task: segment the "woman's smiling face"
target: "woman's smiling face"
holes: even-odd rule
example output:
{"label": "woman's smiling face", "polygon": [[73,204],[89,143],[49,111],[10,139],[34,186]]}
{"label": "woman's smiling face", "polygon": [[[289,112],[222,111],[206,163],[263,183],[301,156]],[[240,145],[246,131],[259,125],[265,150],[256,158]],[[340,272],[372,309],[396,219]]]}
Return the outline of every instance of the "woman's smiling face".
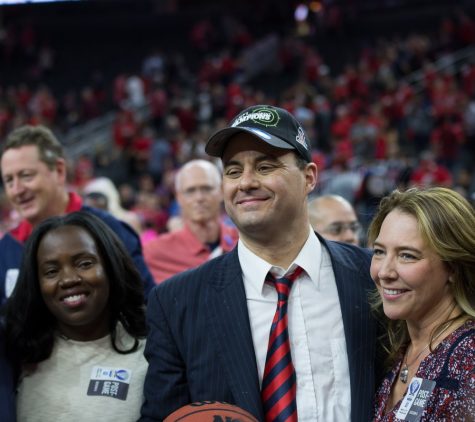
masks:
{"label": "woman's smiling face", "polygon": [[376,284],[382,299],[385,314],[390,319],[412,321],[418,324],[422,324],[426,321],[432,321],[433,317],[439,314],[443,306],[447,307],[454,299],[449,284],[450,271],[448,267],[435,252],[426,245],[421,235],[416,218],[411,215],[395,209],[388,214],[384,220],[378,235],[373,244],[374,253],[371,265],[371,275]]}
{"label": "woman's smiling face", "polygon": [[43,299],[46,305],[57,321],[57,325],[61,333],[70,338],[82,341],[93,340],[107,335],[109,331],[109,282],[93,237],[84,229],[76,226],[62,226],[47,233],[40,242],[37,253],[37,264],[38,278]]}

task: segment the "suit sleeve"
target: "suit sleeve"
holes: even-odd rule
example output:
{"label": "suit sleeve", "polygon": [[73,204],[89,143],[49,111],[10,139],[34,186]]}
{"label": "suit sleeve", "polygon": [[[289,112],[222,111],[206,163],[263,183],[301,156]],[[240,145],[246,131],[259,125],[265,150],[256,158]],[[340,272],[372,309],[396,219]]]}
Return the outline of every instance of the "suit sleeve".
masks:
{"label": "suit sleeve", "polygon": [[141,276],[144,286],[144,297],[147,298],[155,284],[153,277],[144,259],[140,239],[133,229],[125,223],[118,222],[119,229],[115,232],[122,240],[130,254]]}
{"label": "suit sleeve", "polygon": [[189,403],[190,399],[185,364],[168,323],[167,314],[164,310],[160,301],[160,288],[156,287],[150,295],[147,310],[148,334],[144,354],[149,364],[144,385],[144,401],[141,411],[141,422],[152,421],[160,421],[177,409]]}

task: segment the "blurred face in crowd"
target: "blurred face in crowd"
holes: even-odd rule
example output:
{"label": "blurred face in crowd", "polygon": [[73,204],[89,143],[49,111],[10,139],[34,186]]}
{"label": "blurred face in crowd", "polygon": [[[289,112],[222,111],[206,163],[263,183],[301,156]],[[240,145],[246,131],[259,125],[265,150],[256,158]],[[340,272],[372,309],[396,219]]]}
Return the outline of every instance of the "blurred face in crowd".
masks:
{"label": "blurred face in crowd", "polygon": [[43,299],[47,307],[56,319],[60,332],[69,338],[81,341],[87,341],[103,337],[109,333],[109,315],[108,311],[109,283],[102,261],[93,238],[87,231],[82,228],[74,226],[64,226],[48,232],[40,242],[37,255],[38,278]]}
{"label": "blurred face in crowd", "polygon": [[203,160],[197,160],[188,163],[181,169],[177,176],[176,183],[176,189],[177,199],[181,209],[183,220],[200,224],[212,220],[219,218],[221,209],[222,195],[219,170],[212,164]]}
{"label": "blurred face in crowd", "polygon": [[223,177],[223,185],[224,199],[227,213],[239,229],[242,236],[250,238],[273,239],[281,232],[303,234],[308,233],[308,219],[305,204],[308,193],[314,188],[316,181],[316,166],[312,163],[306,165],[304,169],[299,168],[294,151],[275,148],[247,133],[238,133],[228,142],[222,158],[224,170]]}
{"label": "blurred face in crowd", "polygon": [[1,158],[1,172],[6,194],[12,205],[19,215],[34,225],[51,216],[63,213],[64,202],[63,198],[66,175],[65,161],[58,157],[56,165],[50,169],[47,164],[40,160],[39,152],[37,145],[26,145],[18,148],[12,148],[5,151]]}
{"label": "blurred face in crowd", "polygon": [[315,198],[309,202],[309,216],[310,222],[313,228],[324,237],[329,240],[339,241],[351,244],[358,245],[361,228],[354,210],[350,203],[343,198],[337,197],[328,197]]}
{"label": "blurred face in crowd", "polygon": [[375,282],[382,299],[385,314],[391,319],[405,320],[420,325],[435,323],[441,315],[445,318],[444,312],[450,307],[454,299],[449,284],[450,271],[438,255],[430,248],[426,244],[420,234],[416,218],[397,209],[390,212],[384,220],[379,233],[373,244],[374,252],[371,265],[371,276]]}

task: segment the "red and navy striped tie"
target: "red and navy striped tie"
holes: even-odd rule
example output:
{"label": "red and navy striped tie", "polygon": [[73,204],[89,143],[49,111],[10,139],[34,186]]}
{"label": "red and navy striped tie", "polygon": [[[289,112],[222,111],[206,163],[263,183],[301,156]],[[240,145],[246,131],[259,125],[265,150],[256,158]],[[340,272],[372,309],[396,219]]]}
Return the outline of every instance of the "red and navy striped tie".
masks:
{"label": "red and navy striped tie", "polygon": [[265,281],[275,285],[278,295],[278,302],[276,311],[271,327],[261,392],[266,422],[294,422],[298,421],[297,415],[296,396],[296,376],[294,367],[292,363],[288,330],[288,319],[287,315],[288,301],[290,290],[294,281],[302,272],[302,268],[299,267],[289,276],[276,279],[272,274],[268,273]]}

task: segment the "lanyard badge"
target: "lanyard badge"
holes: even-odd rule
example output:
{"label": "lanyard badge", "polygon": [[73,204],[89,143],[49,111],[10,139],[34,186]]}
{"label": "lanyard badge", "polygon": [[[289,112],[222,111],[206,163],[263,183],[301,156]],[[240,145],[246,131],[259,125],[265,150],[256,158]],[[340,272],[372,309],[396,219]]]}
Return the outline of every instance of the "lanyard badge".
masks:
{"label": "lanyard badge", "polygon": [[415,377],[413,377],[409,385],[407,391],[395,416],[399,419],[410,422],[417,422],[420,420],[424,410],[427,406],[428,400],[436,384],[436,381]]}

